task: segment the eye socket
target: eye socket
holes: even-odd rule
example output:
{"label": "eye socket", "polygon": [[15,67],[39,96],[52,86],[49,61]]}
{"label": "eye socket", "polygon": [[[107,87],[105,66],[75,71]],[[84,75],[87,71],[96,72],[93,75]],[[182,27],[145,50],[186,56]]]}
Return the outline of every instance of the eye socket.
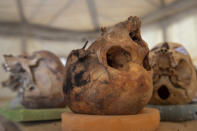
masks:
{"label": "eye socket", "polygon": [[107,64],[112,67],[116,69],[125,70],[127,70],[127,68],[126,68],[128,63],[132,60],[132,58],[129,52],[119,46],[114,46],[112,47],[108,50],[106,55],[107,59]]}

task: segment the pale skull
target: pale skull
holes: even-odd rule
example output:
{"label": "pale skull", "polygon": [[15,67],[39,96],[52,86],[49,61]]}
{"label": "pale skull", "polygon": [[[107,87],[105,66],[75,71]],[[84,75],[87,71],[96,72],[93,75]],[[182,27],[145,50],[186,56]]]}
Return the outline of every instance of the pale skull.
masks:
{"label": "pale skull", "polygon": [[155,104],[186,104],[190,102],[194,97],[197,90],[197,82],[195,69],[189,54],[185,48],[181,45],[176,43],[169,43],[165,42],[158,45],[153,48],[150,53],[150,64],[153,69],[154,74],[153,77],[153,83],[154,87],[152,99],[151,99],[150,103]]}
{"label": "pale skull", "polygon": [[5,60],[5,64],[4,65],[5,69],[11,73],[10,77],[7,81],[3,82],[3,85],[9,87],[14,90],[16,90],[20,93],[17,96],[21,98],[21,102],[25,107],[30,108],[46,108],[61,107],[65,106],[65,102],[64,95],[62,89],[64,77],[64,67],[59,58],[52,53],[48,51],[39,51],[34,53],[30,56],[24,55],[18,56],[6,55],[4,56]]}

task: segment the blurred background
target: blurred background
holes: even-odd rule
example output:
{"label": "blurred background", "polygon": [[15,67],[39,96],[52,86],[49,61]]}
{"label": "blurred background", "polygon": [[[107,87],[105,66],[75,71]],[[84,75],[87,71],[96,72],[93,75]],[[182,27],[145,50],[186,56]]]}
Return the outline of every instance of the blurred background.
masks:
{"label": "blurred background", "polygon": [[[71,50],[82,47],[87,40],[91,43],[99,36],[101,27],[108,27],[126,19],[130,16],[139,16],[142,20],[142,30],[141,30],[143,39],[147,42],[150,49],[159,42],[168,41],[177,42],[183,44],[190,54],[195,65],[197,65],[197,0],[0,0],[0,63],[3,62],[2,54],[10,54],[17,55],[25,52],[29,54],[38,50],[47,50],[51,51],[61,58],[62,62],[66,63],[66,58]],[[0,87],[0,98],[8,97],[16,95],[8,89]],[[0,82],[4,80],[9,76],[0,66]]]}

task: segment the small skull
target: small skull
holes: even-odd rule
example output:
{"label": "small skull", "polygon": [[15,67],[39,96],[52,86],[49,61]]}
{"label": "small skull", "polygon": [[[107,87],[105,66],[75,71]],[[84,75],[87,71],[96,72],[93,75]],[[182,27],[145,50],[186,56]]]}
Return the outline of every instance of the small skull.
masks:
{"label": "small skull", "polygon": [[153,94],[152,98],[150,102],[152,104],[186,104],[190,102],[194,97],[197,90],[197,81],[195,69],[189,54],[185,48],[181,45],[176,43],[169,43],[165,42],[158,45],[153,48],[150,53],[150,64],[153,69],[154,74],[153,75],[153,83],[154,87]]}
{"label": "small skull", "polygon": [[63,91],[62,89],[64,77],[64,67],[59,58],[52,53],[47,51],[39,51],[34,53],[30,56],[24,55],[18,56],[18,57],[10,55],[6,55],[4,56],[5,60],[5,64],[2,66],[6,69],[4,70],[11,72],[10,77],[8,80],[2,83],[3,86],[6,86],[14,90],[18,91],[18,97],[20,97],[21,103],[27,108],[48,108],[61,107],[65,106],[65,101]]}

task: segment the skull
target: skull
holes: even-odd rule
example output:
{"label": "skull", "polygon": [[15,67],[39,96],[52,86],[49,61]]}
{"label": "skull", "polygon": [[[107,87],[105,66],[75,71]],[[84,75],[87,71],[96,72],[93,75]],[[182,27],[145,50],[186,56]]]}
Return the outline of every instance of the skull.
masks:
{"label": "skull", "polygon": [[183,46],[179,44],[175,43],[169,43],[165,42],[158,45],[153,48],[150,53],[150,64],[153,69],[154,74],[153,75],[153,83],[154,87],[152,99],[151,99],[150,103],[155,104],[186,104],[190,102],[194,97],[197,89],[197,81],[195,69],[189,54]]}
{"label": "skull", "polygon": [[65,106],[65,103],[64,96],[62,88],[64,79],[64,67],[60,61],[57,56],[56,57],[53,53],[46,51],[39,51],[34,53],[34,54],[30,56],[24,55],[18,56],[18,57],[10,55],[4,55],[5,61],[4,67],[7,71],[11,72],[10,77],[7,81],[3,82],[3,86],[6,86],[18,91],[18,95],[21,99],[21,103],[27,108],[46,108],[61,107]]}
{"label": "skull", "polygon": [[102,34],[86,51],[85,46],[82,49],[74,50],[70,53],[67,59],[65,81],[63,89],[70,108],[73,112],[77,113],[107,115],[135,114],[142,110],[142,109],[148,102],[151,97],[153,88],[152,83],[152,73],[149,66],[148,60],[148,56],[149,50],[146,43],[142,39],[140,33],[140,22],[139,18],[135,17],[130,17],[125,21],[120,23],[108,29],[104,28],[102,30]]}

